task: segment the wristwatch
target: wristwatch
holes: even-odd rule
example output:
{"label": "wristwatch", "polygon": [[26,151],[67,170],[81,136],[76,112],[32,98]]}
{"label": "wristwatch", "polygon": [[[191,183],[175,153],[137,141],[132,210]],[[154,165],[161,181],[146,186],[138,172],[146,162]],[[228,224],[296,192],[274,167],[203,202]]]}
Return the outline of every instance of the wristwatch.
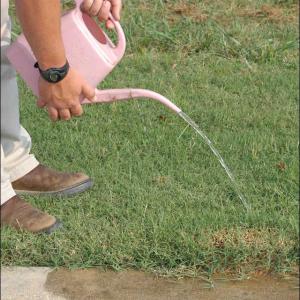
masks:
{"label": "wristwatch", "polygon": [[35,69],[36,67],[39,71],[41,76],[47,81],[51,83],[56,83],[64,79],[67,74],[69,70],[69,64],[67,60],[66,63],[63,67],[57,68],[50,68],[46,70],[41,70],[37,61],[34,65]]}

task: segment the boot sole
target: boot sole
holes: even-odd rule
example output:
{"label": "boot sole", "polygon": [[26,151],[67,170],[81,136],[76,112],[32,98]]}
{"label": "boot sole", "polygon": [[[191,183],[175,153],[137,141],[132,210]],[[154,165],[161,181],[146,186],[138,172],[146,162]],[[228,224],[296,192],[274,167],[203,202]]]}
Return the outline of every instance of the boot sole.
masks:
{"label": "boot sole", "polygon": [[56,222],[51,226],[38,232],[39,233],[50,235],[51,234],[55,231],[62,228],[63,227],[63,223],[58,219],[56,219]]}
{"label": "boot sole", "polygon": [[37,191],[19,190],[15,190],[16,193],[20,195],[36,195],[55,196],[70,196],[75,194],[80,193],[86,190],[92,186],[93,184],[92,180],[90,179],[87,180],[78,184],[74,186],[68,187],[68,188],[56,191]]}

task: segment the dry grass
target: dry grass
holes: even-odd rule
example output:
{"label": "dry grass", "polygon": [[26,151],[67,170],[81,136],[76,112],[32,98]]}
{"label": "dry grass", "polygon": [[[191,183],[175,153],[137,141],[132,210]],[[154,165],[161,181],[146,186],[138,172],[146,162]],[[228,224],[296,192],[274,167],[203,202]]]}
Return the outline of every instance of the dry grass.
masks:
{"label": "dry grass", "polygon": [[290,248],[295,247],[295,241],[281,237],[277,229],[264,229],[266,230],[258,229],[239,229],[233,228],[231,229],[222,229],[215,232],[211,237],[211,243],[213,247],[218,248],[225,248],[229,247],[233,248],[246,247],[254,247],[257,249],[266,249],[270,247],[279,248],[285,247]]}
{"label": "dry grass", "polygon": [[[280,24],[294,23],[295,25],[298,21],[298,14],[299,8],[298,4],[295,4],[288,6],[275,5],[265,4],[258,8],[251,6],[241,6],[236,1],[232,1],[231,5],[226,4],[225,10],[209,11],[209,5],[202,4],[200,8],[200,4],[188,3],[185,1],[181,1],[178,3],[167,3],[166,8],[167,8],[168,20],[172,23],[179,22],[182,17],[190,18],[196,23],[202,23],[210,19],[223,23],[223,22],[227,23],[234,19],[234,17],[250,18],[256,22],[268,22]],[[222,2],[218,5],[221,6]]]}
{"label": "dry grass", "polygon": [[286,23],[291,22],[296,23],[298,19],[298,5],[294,5],[288,8],[280,6],[268,5],[262,5],[261,7],[257,9],[249,8],[243,9],[239,11],[237,11],[237,15],[241,17],[247,17],[255,19],[260,21],[264,21],[276,23]]}
{"label": "dry grass", "polygon": [[203,11],[199,7],[194,4],[190,4],[182,2],[174,5],[169,4],[167,5],[168,11],[172,14],[168,16],[169,21],[174,21],[179,18],[182,17],[188,17],[190,18],[197,23],[201,23],[206,21],[208,19],[209,15]]}

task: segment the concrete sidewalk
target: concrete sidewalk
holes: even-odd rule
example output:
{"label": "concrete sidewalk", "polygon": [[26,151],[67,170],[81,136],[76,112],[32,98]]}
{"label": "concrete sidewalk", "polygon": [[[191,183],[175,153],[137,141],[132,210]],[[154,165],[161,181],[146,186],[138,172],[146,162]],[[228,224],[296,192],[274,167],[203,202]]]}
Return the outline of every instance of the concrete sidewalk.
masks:
{"label": "concrete sidewalk", "polygon": [[299,293],[298,278],[293,278],[286,280],[267,276],[263,276],[243,281],[226,279],[220,280],[215,280],[211,285],[208,281],[199,279],[184,279],[178,280],[170,278],[163,278],[148,274],[136,271],[126,271],[122,272],[102,271],[98,269],[71,270],[61,269],[55,270],[48,268],[43,268],[3,267],[1,270],[1,300],[60,300],[64,299],[79,300],[91,299],[110,300],[216,300],[235,300],[293,300],[299,299]]}
{"label": "concrete sidewalk", "polygon": [[45,288],[45,283],[46,283],[48,274],[53,270],[49,268],[40,268],[6,267],[1,267],[1,300],[39,300],[43,299],[48,300],[61,300],[66,298],[58,296],[54,296],[51,292],[48,292]]}

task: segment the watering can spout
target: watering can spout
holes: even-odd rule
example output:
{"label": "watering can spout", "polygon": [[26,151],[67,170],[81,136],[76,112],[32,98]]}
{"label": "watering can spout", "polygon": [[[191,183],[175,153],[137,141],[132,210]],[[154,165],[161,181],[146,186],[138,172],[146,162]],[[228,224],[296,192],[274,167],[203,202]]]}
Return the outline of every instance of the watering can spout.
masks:
{"label": "watering can spout", "polygon": [[[155,92],[144,89],[140,89],[128,88],[126,89],[116,89],[100,90],[96,89],[96,99],[92,103],[110,103],[118,101],[127,100],[138,98],[147,98],[155,100],[161,103],[177,114],[181,112],[181,109],[179,108],[167,98]],[[91,103],[90,101],[85,99],[81,104],[87,104]]]}

